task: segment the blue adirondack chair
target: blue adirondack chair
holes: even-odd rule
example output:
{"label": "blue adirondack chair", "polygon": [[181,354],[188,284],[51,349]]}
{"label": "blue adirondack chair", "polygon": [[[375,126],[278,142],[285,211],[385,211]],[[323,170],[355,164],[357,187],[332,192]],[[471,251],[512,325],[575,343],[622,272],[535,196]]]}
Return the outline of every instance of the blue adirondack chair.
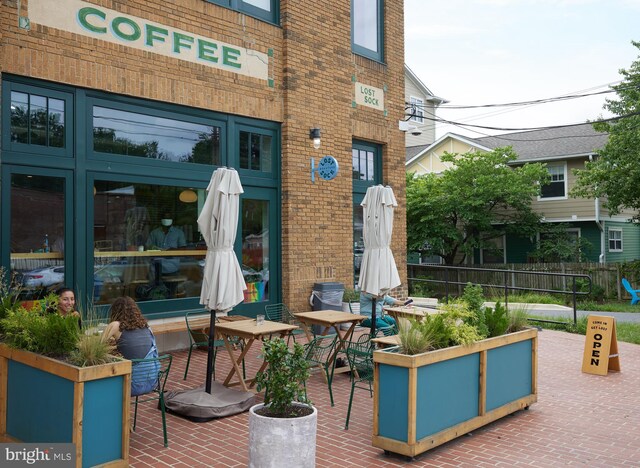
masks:
{"label": "blue adirondack chair", "polygon": [[623,278],[621,282],[624,287],[631,296],[631,305],[633,305],[639,302],[640,300],[640,296],[639,298],[638,293],[640,293],[640,290],[634,290],[626,278]]}

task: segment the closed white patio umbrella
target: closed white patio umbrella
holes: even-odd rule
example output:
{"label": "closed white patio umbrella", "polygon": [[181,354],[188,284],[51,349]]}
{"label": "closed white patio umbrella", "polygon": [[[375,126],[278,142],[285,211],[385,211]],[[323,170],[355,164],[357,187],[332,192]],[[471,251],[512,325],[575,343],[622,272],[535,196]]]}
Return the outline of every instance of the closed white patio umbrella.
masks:
{"label": "closed white patio umbrella", "polygon": [[197,221],[199,229],[207,245],[207,251],[204,269],[200,303],[211,311],[209,334],[207,372],[205,388],[207,393],[211,393],[211,380],[213,357],[213,342],[215,335],[216,312],[225,313],[244,300],[243,291],[246,287],[241,268],[233,249],[237,231],[240,194],[244,192],[238,175],[234,169],[219,168],[213,173],[208,189],[208,195]]}
{"label": "closed white patio umbrella", "polygon": [[391,188],[379,185],[369,187],[361,204],[363,208],[363,231],[364,249],[358,285],[361,291],[373,296],[371,327],[371,333],[375,335],[376,319],[376,299],[401,284],[399,275],[390,245],[392,235],[394,210],[398,204]]}

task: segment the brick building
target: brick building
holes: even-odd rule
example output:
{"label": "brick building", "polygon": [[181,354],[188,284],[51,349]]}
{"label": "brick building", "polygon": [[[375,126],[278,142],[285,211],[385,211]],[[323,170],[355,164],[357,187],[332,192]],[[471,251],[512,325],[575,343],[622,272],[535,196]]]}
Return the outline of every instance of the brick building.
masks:
{"label": "brick building", "polygon": [[[378,9],[365,8],[363,1],[255,0],[177,0],[173,2],[94,0],[0,0],[1,146],[0,156],[2,209],[0,220],[0,263],[21,275],[28,290],[35,294],[62,282],[101,305],[122,294],[134,296],[149,319],[176,316],[198,307],[204,253],[196,222],[213,169],[219,165],[237,168],[244,188],[236,247],[250,290],[238,311],[251,315],[262,311],[266,303],[283,302],[298,310],[309,310],[308,300],[314,282],[336,281],[353,285],[361,242],[361,200],[368,185],[382,183],[392,186],[398,199],[392,249],[406,285],[404,135],[396,129],[404,114],[403,1],[377,0]],[[324,155],[334,156],[340,168],[334,180],[311,179],[311,158],[316,166]],[[171,220],[176,245],[159,246],[150,241],[152,231]],[[321,146],[315,150],[309,131],[321,129]],[[164,247],[179,247],[181,252],[166,253]]]}

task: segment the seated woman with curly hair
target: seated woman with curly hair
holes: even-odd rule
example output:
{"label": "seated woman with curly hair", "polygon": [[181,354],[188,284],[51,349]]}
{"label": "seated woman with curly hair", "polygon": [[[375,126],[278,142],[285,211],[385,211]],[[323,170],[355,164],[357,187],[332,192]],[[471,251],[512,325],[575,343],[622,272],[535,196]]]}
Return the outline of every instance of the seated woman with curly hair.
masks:
{"label": "seated woman with curly hair", "polygon": [[[110,322],[103,334],[103,340],[114,340],[119,353],[126,359],[145,359],[158,357],[158,353],[154,335],[148,325],[147,321],[143,316],[135,301],[131,297],[126,296],[115,299],[110,310]],[[135,396],[150,392],[155,386],[157,382],[157,373],[149,372],[148,364],[144,371],[146,376],[141,376],[142,368],[136,369],[139,364],[134,364],[132,371],[132,386],[131,395]]]}

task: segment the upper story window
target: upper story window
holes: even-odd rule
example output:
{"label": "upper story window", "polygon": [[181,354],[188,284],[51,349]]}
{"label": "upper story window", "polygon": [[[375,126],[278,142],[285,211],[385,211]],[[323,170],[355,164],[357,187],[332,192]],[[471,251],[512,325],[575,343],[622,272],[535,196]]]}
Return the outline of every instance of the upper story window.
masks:
{"label": "upper story window", "polygon": [[221,5],[247,14],[255,17],[275,24],[279,24],[279,0],[206,0],[213,3]]}
{"label": "upper story window", "polygon": [[546,185],[542,186],[541,191],[540,199],[566,198],[567,189],[566,184],[567,177],[566,174],[566,164],[563,163],[559,164],[546,164],[550,175],[550,182]]}
{"label": "upper story window", "polygon": [[354,53],[379,61],[384,61],[383,48],[384,0],[352,0],[351,7],[351,15],[352,49]]}
{"label": "upper story window", "polygon": [[97,152],[176,162],[183,162],[216,165],[221,165],[221,150],[220,146],[221,132],[220,127],[175,119],[161,117],[99,106],[93,106],[93,150]]}
{"label": "upper story window", "polygon": [[611,229],[610,227],[609,231],[609,252],[622,252],[623,248],[622,229]]}
{"label": "upper story window", "polygon": [[424,119],[424,101],[419,98],[411,96],[410,99],[410,106],[409,111],[411,116],[409,120],[419,123],[423,123]]}

